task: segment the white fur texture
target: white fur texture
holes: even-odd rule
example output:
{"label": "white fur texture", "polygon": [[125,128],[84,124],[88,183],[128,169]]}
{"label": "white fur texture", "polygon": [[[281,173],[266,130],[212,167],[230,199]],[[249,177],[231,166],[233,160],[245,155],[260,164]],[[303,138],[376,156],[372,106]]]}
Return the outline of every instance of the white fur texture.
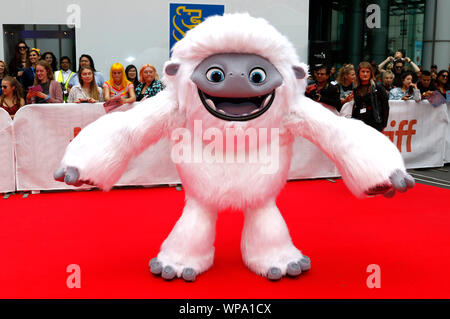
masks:
{"label": "white fur texture", "polygon": [[290,113],[285,119],[285,125],[296,135],[301,135],[320,147],[336,165],[347,186],[356,197],[365,197],[364,192],[377,185],[385,183],[390,184],[389,178],[396,169],[406,171],[402,157],[395,146],[388,138],[371,127],[358,120],[345,118],[337,116],[316,102],[305,97],[300,97],[297,103],[291,105]]}
{"label": "white fur texture", "polygon": [[[222,17],[212,17],[187,33],[186,37],[174,46],[172,59],[165,64],[180,63],[177,75],[164,76],[163,80],[167,86],[164,91],[126,112],[106,115],[84,129],[68,147],[62,162],[64,167],[73,166],[79,168],[82,180],[88,180],[105,189],[109,189],[125,170],[130,159],[163,136],[169,136],[176,127],[188,128],[192,136],[196,134],[193,129],[195,120],[201,120],[203,129],[214,127],[225,133],[225,128],[236,126],[243,128],[276,128],[280,130],[279,167],[274,174],[262,174],[262,163],[177,163],[177,169],[186,192],[186,204],[183,214],[162,246],[157,259],[165,266],[172,266],[179,278],[184,268],[192,268],[199,274],[213,265],[215,225],[217,212],[228,207],[244,210],[245,218],[241,247],[244,261],[252,271],[265,276],[271,267],[277,267],[285,274],[288,263],[298,261],[303,255],[293,244],[286,225],[275,204],[275,200],[286,181],[292,154],[292,143],[295,136],[304,136],[317,145],[335,162],[350,190],[357,196],[363,196],[365,191],[379,183],[389,183],[389,175],[397,169],[405,170],[402,159],[394,145],[383,135],[359,121],[340,118],[313,101],[304,97],[306,79],[296,79],[292,66],[301,66],[307,74],[307,66],[300,62],[291,43],[263,19],[252,18],[247,14],[227,14]],[[216,53],[250,53],[257,54],[269,60],[283,76],[283,83],[276,91],[276,98],[268,111],[256,119],[240,123],[223,121],[211,115],[201,103],[195,84],[189,78],[195,68],[203,59]]]}
{"label": "white fur texture", "polygon": [[177,111],[177,105],[170,91],[164,91],[154,97],[146,100],[128,111],[111,113],[103,116],[96,121],[85,127],[68,146],[62,161],[62,167],[76,167],[80,171],[80,180],[88,180],[107,191],[115,184],[126,169],[131,158],[138,155],[149,146],[168,134],[169,127],[176,125],[174,121],[178,120],[182,126],[184,121]]}
{"label": "white fur texture", "polygon": [[160,262],[165,266],[171,266],[175,270],[177,277],[181,277],[182,271],[186,268],[191,268],[196,270],[197,274],[201,273],[209,269],[213,265],[215,232],[217,215],[216,210],[188,197],[182,215],[175,225],[167,239],[163,242],[160,252],[157,257]]}
{"label": "white fur texture", "polygon": [[241,247],[242,255],[244,261],[251,270],[257,274],[265,276],[271,267],[278,267],[284,276],[286,273],[287,265],[292,262],[296,262],[304,256],[300,252],[293,244],[287,226],[276,205],[274,199],[267,201],[266,204],[254,209],[248,209],[245,213],[245,220],[242,234]]}

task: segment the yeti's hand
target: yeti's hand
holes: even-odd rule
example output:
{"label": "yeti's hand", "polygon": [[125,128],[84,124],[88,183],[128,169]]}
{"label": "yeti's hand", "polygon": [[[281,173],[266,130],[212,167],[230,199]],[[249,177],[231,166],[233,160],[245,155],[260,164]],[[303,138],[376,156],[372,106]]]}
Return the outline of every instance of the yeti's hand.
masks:
{"label": "yeti's hand", "polygon": [[64,156],[58,169],[54,174],[55,179],[74,186],[80,186],[84,183],[95,185],[105,190],[109,190],[117,181],[126,169],[129,161],[133,155],[135,146],[140,141],[133,141],[131,135],[133,130],[132,113],[122,112],[108,114],[91,123],[84,128],[80,132],[67,147]]}
{"label": "yeti's hand", "polygon": [[80,132],[67,147],[59,168],[54,174],[56,180],[65,182],[70,185],[80,186],[84,183],[96,186],[104,190],[109,190],[120,178],[128,166],[129,161],[140,153],[150,145],[156,142],[162,137],[166,135],[178,117],[178,111],[169,91],[162,91],[154,97],[136,105],[131,109],[125,112],[118,112],[106,114],[84,128]]}
{"label": "yeti's hand", "polygon": [[414,179],[407,174],[403,159],[396,146],[383,134],[358,120],[339,117],[317,103],[307,98],[300,98],[299,103],[291,106],[290,114],[286,119],[285,125],[295,135],[303,136],[318,146],[335,164],[349,190],[357,197],[364,197],[379,194],[384,194],[388,197],[392,197],[397,190],[403,192],[414,185]]}
{"label": "yeti's hand", "polygon": [[366,195],[371,196],[381,194],[388,198],[394,197],[396,191],[405,192],[409,189],[415,186],[415,181],[413,177],[407,173],[400,170],[396,170],[391,175],[388,181],[384,183],[376,185],[365,192]]}
{"label": "yeti's hand", "polygon": [[93,182],[89,181],[81,180],[79,170],[75,167],[68,167],[66,168],[62,167],[60,168],[54,172],[54,179],[57,181],[64,182],[69,185],[71,185],[77,187],[81,186],[84,184],[95,186]]}

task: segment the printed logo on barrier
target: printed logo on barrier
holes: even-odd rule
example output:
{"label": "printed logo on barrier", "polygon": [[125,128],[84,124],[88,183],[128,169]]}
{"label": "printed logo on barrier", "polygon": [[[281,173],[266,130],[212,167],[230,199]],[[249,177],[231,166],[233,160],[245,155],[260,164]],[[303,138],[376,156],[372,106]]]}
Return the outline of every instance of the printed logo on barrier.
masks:
{"label": "printed logo on barrier", "polygon": [[[416,130],[414,129],[414,125],[417,124],[417,119],[409,120],[404,120],[400,121],[396,130],[389,131],[385,129],[383,132],[394,144],[396,139],[396,144],[399,151],[402,152],[403,137],[406,136],[406,152],[412,152],[412,137],[416,134]],[[391,128],[396,128],[397,123],[394,119],[390,123]]]}
{"label": "printed logo on barrier", "polygon": [[73,130],[73,139],[71,139],[70,140],[71,143],[72,141],[76,136],[80,133],[81,129],[80,127],[74,127]]}
{"label": "printed logo on barrier", "polygon": [[170,53],[174,44],[179,41],[185,36],[186,32],[192,29],[206,19],[207,17],[215,15],[224,15],[224,5],[214,5],[192,4],[182,4],[170,3]]}

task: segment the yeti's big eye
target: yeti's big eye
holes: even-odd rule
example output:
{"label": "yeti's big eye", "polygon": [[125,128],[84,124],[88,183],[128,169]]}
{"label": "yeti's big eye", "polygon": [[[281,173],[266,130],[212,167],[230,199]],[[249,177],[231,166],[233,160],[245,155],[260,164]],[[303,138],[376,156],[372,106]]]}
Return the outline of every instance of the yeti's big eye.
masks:
{"label": "yeti's big eye", "polygon": [[207,71],[206,76],[209,81],[217,83],[223,81],[225,76],[224,77],[224,72],[219,68],[215,68],[212,68]]}
{"label": "yeti's big eye", "polygon": [[264,70],[260,68],[254,68],[250,73],[249,78],[251,82],[256,83],[262,83],[266,78],[266,74]]}

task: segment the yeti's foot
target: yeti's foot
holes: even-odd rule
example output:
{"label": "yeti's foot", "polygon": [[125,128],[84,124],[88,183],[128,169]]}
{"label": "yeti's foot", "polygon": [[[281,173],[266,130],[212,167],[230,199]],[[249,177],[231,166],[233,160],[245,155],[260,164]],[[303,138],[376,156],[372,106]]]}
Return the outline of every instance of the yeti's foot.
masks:
{"label": "yeti's foot", "polygon": [[182,278],[188,282],[192,282],[196,280],[197,275],[206,270],[212,265],[205,267],[198,266],[198,263],[184,263],[178,262],[162,261],[156,257],[150,260],[149,265],[150,271],[153,275],[160,276],[164,279],[169,281],[175,278]]}
{"label": "yeti's foot", "polygon": [[177,273],[179,273],[181,268],[181,276],[185,281],[190,282],[195,281],[197,273],[193,268],[181,266],[164,265],[156,257],[151,260],[150,261],[149,265],[151,273],[155,275],[161,275],[162,278],[166,280],[171,280],[178,276]]}
{"label": "yeti's foot", "polygon": [[302,254],[293,244],[285,222],[275,204],[275,200],[271,199],[264,205],[260,207],[250,209],[245,212],[245,218],[241,244],[241,248],[243,259],[250,270],[271,280],[279,280],[284,276],[288,276],[295,277],[310,269],[310,259]]}
{"label": "yeti's foot", "polygon": [[291,277],[297,277],[311,268],[311,263],[310,258],[304,255],[294,246],[290,244],[290,248],[282,249],[275,252],[267,252],[263,253],[258,256],[254,255],[253,256],[245,255],[244,260],[250,270],[262,276],[266,277],[270,280],[275,281],[282,279],[283,276]]}
{"label": "yeti's foot", "polygon": [[198,275],[207,270],[213,265],[214,255],[214,248],[215,226],[217,213],[193,199],[187,196],[186,204],[182,215],[163,244],[157,257],[153,259],[149,262],[150,271],[155,275],[159,275],[166,280],[171,280],[175,278],[182,278],[186,281],[194,281]]}
{"label": "yeti's foot", "polygon": [[267,277],[269,280],[276,281],[281,279],[283,275],[283,273],[287,274],[286,275],[291,277],[295,277],[299,276],[302,272],[304,272],[308,271],[311,267],[310,258],[304,255],[301,259],[296,262],[290,262],[286,267],[285,273],[279,267],[270,267],[267,273]]}

